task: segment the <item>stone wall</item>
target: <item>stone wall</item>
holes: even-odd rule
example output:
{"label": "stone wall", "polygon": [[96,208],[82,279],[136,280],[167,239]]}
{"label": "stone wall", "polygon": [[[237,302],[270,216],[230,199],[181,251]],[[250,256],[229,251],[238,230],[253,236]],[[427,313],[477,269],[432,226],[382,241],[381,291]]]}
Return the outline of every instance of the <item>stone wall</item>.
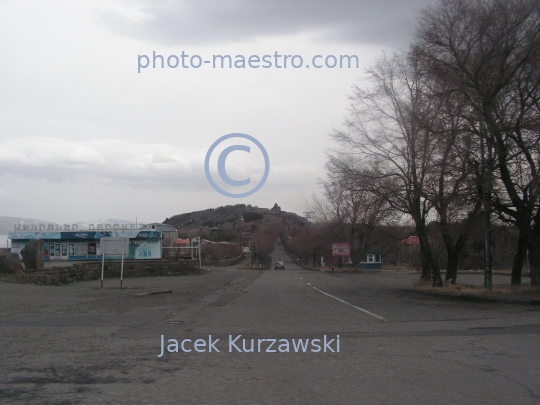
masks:
{"label": "stone wall", "polygon": [[222,260],[220,261],[202,261],[201,264],[203,266],[215,266],[222,267],[234,265],[238,263],[242,260],[244,256],[242,255],[234,258]]}
{"label": "stone wall", "polygon": [[[28,283],[50,285],[59,285],[77,281],[81,281],[101,279],[101,262],[86,262],[82,263],[75,263],[69,267],[55,267],[38,270],[29,270],[17,274],[17,280],[24,283]],[[124,262],[123,278],[138,277],[165,276],[177,276],[198,274],[202,274],[198,266],[198,262],[154,260],[133,260]],[[121,272],[121,261],[105,261],[104,278],[115,279],[119,279]]]}

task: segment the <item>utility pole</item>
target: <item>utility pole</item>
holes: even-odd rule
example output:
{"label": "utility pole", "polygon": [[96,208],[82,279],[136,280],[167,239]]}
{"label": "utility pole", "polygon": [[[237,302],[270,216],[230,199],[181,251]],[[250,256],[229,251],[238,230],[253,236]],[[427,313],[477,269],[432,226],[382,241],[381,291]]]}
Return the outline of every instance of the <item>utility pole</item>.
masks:
{"label": "utility pole", "polygon": [[[487,163],[484,148],[484,140],[481,136],[481,148],[482,170],[482,179],[481,177],[482,187],[483,213],[484,241],[485,249],[485,269],[484,286],[487,291],[492,291],[492,271],[491,264],[490,241],[490,198],[491,180],[488,171]],[[479,124],[483,127],[482,123]]]}

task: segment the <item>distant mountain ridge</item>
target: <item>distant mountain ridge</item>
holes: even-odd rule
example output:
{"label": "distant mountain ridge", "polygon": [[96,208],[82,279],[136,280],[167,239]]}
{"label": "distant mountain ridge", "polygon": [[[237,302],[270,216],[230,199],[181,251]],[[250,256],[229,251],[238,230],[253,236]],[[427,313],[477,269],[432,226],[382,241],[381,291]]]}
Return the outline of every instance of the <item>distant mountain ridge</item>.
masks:
{"label": "distant mountain ridge", "polygon": [[0,234],[6,234],[14,230],[14,225],[25,225],[46,224],[55,224],[54,222],[46,221],[35,219],[20,217],[0,216]]}

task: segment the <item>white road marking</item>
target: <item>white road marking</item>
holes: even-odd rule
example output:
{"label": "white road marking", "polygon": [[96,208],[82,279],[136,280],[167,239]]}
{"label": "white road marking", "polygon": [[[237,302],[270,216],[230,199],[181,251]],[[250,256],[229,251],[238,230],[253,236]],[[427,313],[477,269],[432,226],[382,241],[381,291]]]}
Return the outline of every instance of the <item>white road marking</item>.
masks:
{"label": "white road marking", "polygon": [[308,282],[307,285],[311,286],[310,282],[309,284]]}
{"label": "white road marking", "polygon": [[369,315],[381,320],[385,322],[387,322],[388,321],[384,318],[360,307],[351,304],[341,299],[327,293],[315,287],[311,287],[321,293],[329,297],[333,298],[342,303],[361,311]]}

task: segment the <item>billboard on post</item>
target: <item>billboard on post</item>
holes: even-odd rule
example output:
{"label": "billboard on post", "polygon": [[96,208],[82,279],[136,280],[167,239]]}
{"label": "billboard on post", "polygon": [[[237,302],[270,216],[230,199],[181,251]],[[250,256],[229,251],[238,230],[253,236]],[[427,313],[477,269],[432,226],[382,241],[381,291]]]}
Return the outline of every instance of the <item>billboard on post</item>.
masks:
{"label": "billboard on post", "polygon": [[101,254],[109,256],[109,255],[114,256],[128,256],[129,252],[129,238],[100,237],[100,246]]}
{"label": "billboard on post", "polygon": [[120,282],[120,287],[122,287],[123,279],[124,259],[129,253],[129,238],[107,237],[100,237],[100,247],[102,258],[101,284],[101,288],[103,288],[104,273],[105,263],[105,258],[107,255],[112,256],[120,256],[122,261],[121,267]]}
{"label": "billboard on post", "polygon": [[333,243],[332,246],[332,256],[346,256],[344,257],[350,256],[350,244],[348,243]]}

